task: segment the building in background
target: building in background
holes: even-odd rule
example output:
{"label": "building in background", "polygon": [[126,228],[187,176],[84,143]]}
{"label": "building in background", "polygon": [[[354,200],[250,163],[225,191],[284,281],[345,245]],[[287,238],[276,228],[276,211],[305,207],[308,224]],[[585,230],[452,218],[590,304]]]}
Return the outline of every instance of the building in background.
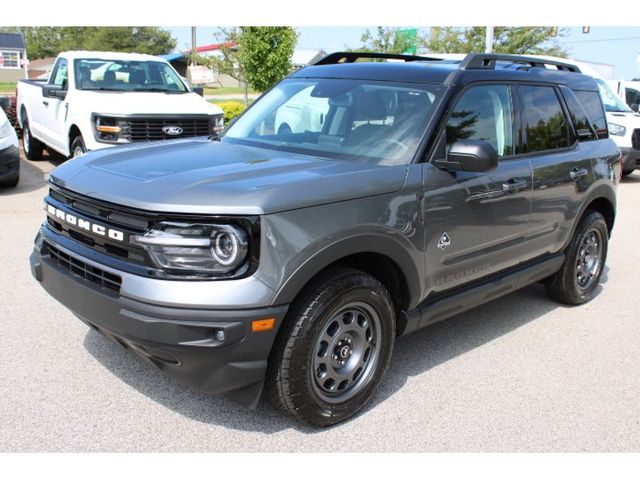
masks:
{"label": "building in background", "polygon": [[10,33],[0,32],[0,83],[16,83],[19,79],[23,79],[27,77],[28,62],[25,42],[22,33]]}

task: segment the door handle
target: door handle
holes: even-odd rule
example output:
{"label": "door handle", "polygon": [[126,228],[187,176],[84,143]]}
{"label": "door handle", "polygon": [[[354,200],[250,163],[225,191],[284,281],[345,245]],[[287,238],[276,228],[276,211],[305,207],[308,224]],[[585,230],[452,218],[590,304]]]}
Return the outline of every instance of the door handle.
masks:
{"label": "door handle", "polygon": [[528,184],[526,181],[522,181],[514,179],[510,179],[505,183],[502,184],[502,190],[506,193],[515,193],[524,190],[528,188]]}
{"label": "door handle", "polygon": [[45,100],[43,100],[42,103],[43,105],[48,106],[49,104],[49,102]]}
{"label": "door handle", "polygon": [[578,167],[574,168],[570,171],[570,177],[572,180],[576,180],[581,177],[588,175],[588,170],[584,168],[576,168]]}

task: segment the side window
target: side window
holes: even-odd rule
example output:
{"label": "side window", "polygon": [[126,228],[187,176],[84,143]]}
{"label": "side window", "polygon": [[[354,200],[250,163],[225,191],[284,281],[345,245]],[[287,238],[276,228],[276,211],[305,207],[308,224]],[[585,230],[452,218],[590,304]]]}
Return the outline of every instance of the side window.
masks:
{"label": "side window", "polygon": [[599,138],[608,138],[608,132],[603,104],[599,93],[594,91],[574,91],[574,93],[580,102],[594,128],[595,128]]}
{"label": "side window", "polygon": [[457,101],[447,122],[446,129],[446,143],[448,147],[457,141],[466,139],[487,141],[494,147],[500,157],[514,154],[512,108],[510,87],[506,85],[484,85],[468,88]]}
{"label": "side window", "polygon": [[557,95],[552,87],[530,86],[521,87],[523,103],[523,128],[525,135],[526,152],[534,152],[564,148],[569,146],[569,127]]}
{"label": "side window", "polygon": [[68,81],[68,64],[66,59],[62,58],[58,61],[52,77],[53,81],[51,83],[54,85],[60,86],[66,88]]}
{"label": "side window", "polygon": [[570,116],[580,141],[590,140],[594,140],[598,138],[589,120],[587,115],[574,94],[571,90],[565,87],[561,87],[561,90],[569,111]]}
{"label": "side window", "polygon": [[640,103],[640,92],[637,90],[630,88],[627,87],[625,90],[626,98],[626,103],[630,106],[634,104],[637,105]]}

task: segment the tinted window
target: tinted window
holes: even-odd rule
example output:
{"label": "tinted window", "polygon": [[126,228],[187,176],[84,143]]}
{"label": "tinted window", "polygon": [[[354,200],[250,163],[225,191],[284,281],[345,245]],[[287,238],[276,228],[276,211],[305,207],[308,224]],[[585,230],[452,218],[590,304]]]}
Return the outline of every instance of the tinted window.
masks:
{"label": "tinted window", "polygon": [[557,95],[552,87],[523,86],[521,88],[523,99],[523,127],[525,134],[526,152],[532,152],[569,147],[569,127]]}
{"label": "tinted window", "polygon": [[570,116],[580,141],[591,140],[598,139],[592,127],[587,115],[574,94],[570,89],[562,87],[563,95],[567,104]]}
{"label": "tinted window", "polygon": [[625,90],[626,96],[626,103],[630,106],[634,104],[638,105],[640,102],[640,93],[638,90],[632,89],[627,87]]}
{"label": "tinted window", "polygon": [[469,139],[486,141],[492,145],[500,156],[510,155],[514,153],[512,112],[510,90],[508,86],[479,86],[470,88],[458,99],[448,120],[446,128],[446,142],[448,146],[459,140]]}
{"label": "tinted window", "polygon": [[595,128],[599,138],[607,138],[608,133],[604,109],[600,96],[598,92],[586,91],[573,91],[581,104],[593,126]]}

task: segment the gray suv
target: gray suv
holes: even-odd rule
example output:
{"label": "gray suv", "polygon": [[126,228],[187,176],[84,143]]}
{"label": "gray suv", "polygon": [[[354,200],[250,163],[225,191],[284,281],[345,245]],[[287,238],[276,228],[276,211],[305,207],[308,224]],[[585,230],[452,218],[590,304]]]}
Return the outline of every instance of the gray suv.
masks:
{"label": "gray suv", "polygon": [[616,211],[615,189],[621,175],[619,149],[607,136],[606,124],[596,128],[587,111],[605,116],[595,81],[570,65],[517,56],[471,54],[458,63],[422,57],[348,52],[329,55],[314,66],[302,68],[264,94],[218,138],[202,138],[140,144],[85,154],[56,168],[49,177],[50,192],[45,200],[46,220],[37,235],[31,261],[32,274],[49,293],[91,327],[173,377],[212,393],[227,392],[246,405],[255,406],[264,390],[281,411],[299,421],[319,426],[333,425],[354,415],[373,395],[389,363],[396,338],[538,281],[544,282],[552,299],[571,305],[585,303],[597,294]]}

